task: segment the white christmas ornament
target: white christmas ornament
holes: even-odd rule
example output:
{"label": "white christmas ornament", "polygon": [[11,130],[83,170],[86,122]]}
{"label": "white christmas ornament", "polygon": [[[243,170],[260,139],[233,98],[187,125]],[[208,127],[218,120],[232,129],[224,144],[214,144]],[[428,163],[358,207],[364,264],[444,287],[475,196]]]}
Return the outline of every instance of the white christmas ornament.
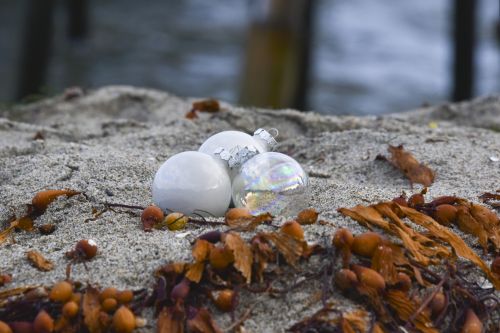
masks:
{"label": "white christmas ornament", "polygon": [[216,216],[223,216],[229,206],[231,198],[231,182],[228,174],[225,168],[214,158],[210,155],[201,152],[191,151],[187,151],[175,155],[169,158],[158,170],[155,176],[152,187],[153,200],[156,205],[165,211],[170,210],[183,213],[189,215],[195,213],[204,215],[204,211]]}
{"label": "white christmas ornament", "polygon": [[307,198],[308,176],[297,161],[290,157],[284,154],[275,152],[267,152],[257,155],[245,162],[233,180],[232,189],[232,198],[236,207],[245,207],[249,209],[253,215],[268,212],[274,215],[279,215],[292,216],[307,206]]}
{"label": "white christmas ornament", "polygon": [[223,131],[209,137],[200,147],[198,151],[208,154],[213,155],[217,149],[221,148],[227,151],[231,151],[235,148],[238,147],[242,148],[247,147],[252,147],[256,149],[258,153],[266,152],[268,150],[263,141],[257,140],[252,136],[246,133],[239,131]]}
{"label": "white christmas ornament", "polygon": [[278,135],[276,128],[270,130],[273,134],[263,129],[259,129],[255,131],[253,136],[240,131],[223,131],[209,137],[200,147],[198,151],[214,156],[219,163],[226,169],[232,181],[242,163],[248,160],[254,156],[260,153],[266,152],[274,148],[277,143],[274,137]]}

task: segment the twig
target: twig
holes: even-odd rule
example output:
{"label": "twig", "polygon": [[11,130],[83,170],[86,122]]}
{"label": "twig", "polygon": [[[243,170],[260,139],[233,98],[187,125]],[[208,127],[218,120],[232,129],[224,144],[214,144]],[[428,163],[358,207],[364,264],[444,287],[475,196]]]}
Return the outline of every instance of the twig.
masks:
{"label": "twig", "polygon": [[223,225],[227,226],[228,225],[224,222],[213,221],[201,220],[197,219],[189,218],[189,223],[191,223],[201,225]]}
{"label": "twig", "polygon": [[253,309],[254,309],[257,304],[258,303],[254,303],[254,304],[250,306],[240,318],[228,327],[224,329],[222,331],[229,332],[243,324],[250,316]]}
{"label": "twig", "polygon": [[408,319],[406,326],[414,321],[418,315],[422,312],[433,299],[435,296],[440,290],[444,283],[448,280],[449,276],[449,273],[447,273],[436,286],[435,290],[424,300],[420,306]]}
{"label": "twig", "polygon": [[105,202],[104,205],[108,207],[116,207],[132,209],[143,210],[145,209],[145,207],[136,205],[121,204],[117,203],[113,203]]}

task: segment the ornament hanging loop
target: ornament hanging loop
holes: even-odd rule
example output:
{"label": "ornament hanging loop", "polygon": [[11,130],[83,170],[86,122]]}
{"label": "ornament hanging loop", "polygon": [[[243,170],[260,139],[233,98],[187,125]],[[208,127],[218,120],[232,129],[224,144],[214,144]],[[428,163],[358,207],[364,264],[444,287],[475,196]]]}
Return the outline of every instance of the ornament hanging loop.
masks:
{"label": "ornament hanging loop", "polygon": [[276,128],[272,128],[268,131],[262,128],[258,128],[254,133],[254,137],[258,139],[262,140],[267,144],[268,148],[271,152],[277,144],[277,142],[275,138],[277,137],[279,133],[277,129]]}

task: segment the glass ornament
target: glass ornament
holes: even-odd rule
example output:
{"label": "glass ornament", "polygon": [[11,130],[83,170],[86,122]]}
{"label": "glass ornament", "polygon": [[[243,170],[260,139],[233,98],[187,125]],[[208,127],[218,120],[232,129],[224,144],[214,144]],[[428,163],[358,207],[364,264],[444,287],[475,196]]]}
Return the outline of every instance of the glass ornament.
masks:
{"label": "glass ornament", "polygon": [[244,163],[233,180],[232,189],[232,199],[236,207],[245,207],[249,209],[253,215],[268,212],[274,215],[278,215],[293,216],[308,205],[308,176],[299,163],[289,156],[281,153],[273,152],[266,152],[255,156]]}
{"label": "glass ornament", "polygon": [[231,200],[231,181],[225,168],[210,155],[201,152],[193,151],[187,151],[174,155],[161,165],[155,175],[152,187],[153,202],[164,211],[171,211],[180,212],[190,216],[194,213],[205,215],[223,216],[228,208]]}

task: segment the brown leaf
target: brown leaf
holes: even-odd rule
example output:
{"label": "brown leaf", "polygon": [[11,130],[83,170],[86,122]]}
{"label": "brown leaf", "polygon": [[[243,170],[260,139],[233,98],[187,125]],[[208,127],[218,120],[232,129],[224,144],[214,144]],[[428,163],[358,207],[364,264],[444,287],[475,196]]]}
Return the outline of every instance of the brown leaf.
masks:
{"label": "brown leaf", "polygon": [[101,305],[99,299],[99,291],[94,288],[89,286],[86,289],[82,302],[82,309],[84,321],[85,324],[90,333],[96,333],[103,332],[103,328],[101,324],[100,319]]}
{"label": "brown leaf", "polygon": [[15,228],[15,226],[11,225],[4,230],[0,232],[0,244],[1,244],[7,240],[7,239],[14,230]]}
{"label": "brown leaf", "polygon": [[483,228],[486,232],[489,240],[494,246],[497,251],[500,250],[500,220],[496,213],[485,207],[481,205],[471,203],[469,210],[470,214],[481,224]]}
{"label": "brown leaf", "polygon": [[56,320],[54,324],[54,332],[61,333],[76,333],[79,331],[77,323],[72,323],[70,320],[63,316],[62,316]]}
{"label": "brown leaf", "polygon": [[435,237],[439,237],[443,241],[449,244],[453,248],[457,255],[469,259],[483,270],[489,279],[493,284],[497,290],[500,289],[500,278],[493,274],[486,263],[471,249],[468,246],[463,240],[463,239],[454,233],[448,228],[442,226],[430,217],[413,209],[405,207],[400,207],[403,211],[413,222],[422,226],[429,230]]}
{"label": "brown leaf", "polygon": [[253,251],[254,262],[256,265],[256,273],[260,283],[264,281],[263,273],[267,266],[269,261],[274,261],[275,257],[273,250],[267,240],[257,235],[251,240],[252,251]]}
{"label": "brown leaf", "polygon": [[254,217],[251,213],[242,208],[233,208],[228,211],[225,216],[225,223],[229,226],[234,230],[243,231],[250,231],[255,230],[256,227],[263,223],[269,223],[273,221],[273,216],[269,213],[263,213]]}
{"label": "brown leaf", "polygon": [[196,110],[191,110],[185,114],[185,118],[188,119],[197,119],[198,117]]}
{"label": "brown leaf", "polygon": [[213,244],[205,240],[198,239],[194,245],[192,249],[192,255],[195,260],[195,263],[188,265],[188,268],[185,277],[191,281],[197,283],[201,280],[205,266],[204,262],[208,259],[210,252],[211,248],[213,248]]}
{"label": "brown leaf", "polygon": [[372,263],[371,268],[379,273],[384,279],[388,284],[396,284],[398,281],[398,276],[393,257],[392,250],[389,246],[381,245],[376,249],[374,254],[372,258]]}
{"label": "brown leaf", "polygon": [[339,325],[342,333],[356,333],[356,332],[352,327],[350,323],[346,319],[342,317],[340,320],[340,321]]}
{"label": "brown leaf", "polygon": [[26,293],[32,290],[37,288],[39,286],[24,286],[26,287],[21,287],[4,290],[0,291],[0,301],[8,300],[9,297],[16,296]]}
{"label": "brown leaf", "polygon": [[164,307],[160,313],[158,317],[157,324],[157,333],[184,333],[184,323],[185,315],[183,311],[172,307],[168,308]]}
{"label": "brown leaf", "polygon": [[31,263],[33,266],[42,271],[49,271],[53,269],[54,265],[51,261],[46,259],[41,253],[33,250],[26,252],[27,258]]}
{"label": "brown leaf", "polygon": [[316,223],[316,222],[318,218],[319,214],[315,209],[311,208],[310,209],[306,209],[301,211],[298,215],[296,221],[302,225],[307,225]]}
{"label": "brown leaf", "polygon": [[201,262],[207,259],[210,253],[210,249],[214,246],[209,242],[205,240],[199,239],[197,239],[192,249],[192,255],[196,262]]}
{"label": "brown leaf", "polygon": [[342,315],[343,319],[347,321],[350,325],[353,328],[357,330],[355,331],[362,332],[368,332],[369,316],[368,312],[367,312],[363,310],[356,310],[349,312],[345,313]]}
{"label": "brown leaf", "polygon": [[33,227],[34,223],[32,218],[29,216],[25,216],[17,220],[16,228],[18,228],[27,231],[33,231],[34,228]]}
{"label": "brown leaf", "polygon": [[185,118],[190,119],[194,119],[198,118],[197,112],[202,112],[213,113],[221,111],[219,102],[217,100],[213,99],[208,99],[206,100],[198,101],[192,103],[192,109],[188,112],[185,114]]}
{"label": "brown leaf", "polygon": [[370,333],[385,333],[385,332],[382,327],[382,324],[378,322],[376,322],[373,324],[372,331],[371,329]]}
{"label": "brown leaf", "polygon": [[500,200],[500,194],[498,193],[492,193],[486,192],[479,196],[479,197],[482,201],[486,203],[487,202],[495,200]]}
{"label": "brown leaf", "polygon": [[409,179],[411,184],[416,183],[422,184],[427,187],[433,183],[435,177],[434,173],[431,169],[424,165],[418,162],[411,153],[405,151],[402,145],[396,147],[396,146],[389,145],[388,151],[391,153],[391,157],[388,160],[391,164],[403,172],[408,179]]}
{"label": "brown leaf", "polygon": [[57,228],[54,224],[45,224],[38,227],[39,230],[42,235],[48,235],[53,233]]}
{"label": "brown leaf", "polygon": [[233,253],[235,259],[234,266],[246,279],[247,283],[251,283],[251,275],[252,271],[253,257],[252,252],[250,247],[238,234],[233,232],[230,232],[223,235],[222,239],[225,244]]}
{"label": "brown leaf", "polygon": [[295,266],[307,247],[307,243],[294,237],[284,233],[280,232],[275,232],[271,233],[265,233],[259,234],[259,236],[273,243],[281,254],[282,254],[289,265]]}
{"label": "brown leaf", "polygon": [[464,232],[478,237],[478,241],[481,246],[486,253],[488,244],[488,235],[481,224],[469,213],[469,209],[463,206],[459,206],[457,209],[457,224],[460,230]]}
{"label": "brown leaf", "polygon": [[186,278],[193,282],[198,283],[199,283],[203,275],[203,272],[205,267],[205,263],[203,262],[195,262],[194,264],[190,264],[187,271],[185,275]]}
{"label": "brown leaf", "polygon": [[[391,308],[396,312],[399,318],[403,321],[407,321],[414,314],[418,307],[417,305],[412,302],[404,292],[397,290],[389,290],[386,295],[386,299]],[[424,312],[420,312],[416,317],[414,321],[415,326],[420,332],[429,333],[438,333],[439,331],[433,327],[432,321],[430,319]]]}
{"label": "brown leaf", "polygon": [[6,284],[11,282],[12,280],[12,276],[9,274],[0,274],[0,287],[4,286]]}
{"label": "brown leaf", "polygon": [[189,332],[198,333],[222,333],[222,331],[213,320],[211,315],[209,311],[204,308],[200,308],[202,309],[197,310],[196,315],[192,318],[187,320],[187,325]]}
{"label": "brown leaf", "polygon": [[39,192],[34,196],[32,200],[32,204],[34,208],[37,215],[41,215],[47,209],[48,205],[60,196],[67,195],[65,196],[70,197],[82,193],[77,191],[67,189],[65,190],[47,190]]}
{"label": "brown leaf", "polygon": [[415,260],[425,265],[438,262],[440,258],[446,258],[452,253],[445,247],[426,236],[416,231],[404,223],[399,217],[396,211],[403,208],[412,209],[407,207],[399,206],[392,201],[378,204],[366,207],[359,205],[351,209],[343,208],[338,210],[343,214],[349,216],[364,225],[373,225],[382,228],[387,232],[400,238],[403,242],[405,247],[411,254]]}
{"label": "brown leaf", "polygon": [[214,99],[208,99],[199,101],[192,103],[192,110],[194,110],[202,112],[211,112],[211,113],[220,111],[220,105],[218,101]]}

